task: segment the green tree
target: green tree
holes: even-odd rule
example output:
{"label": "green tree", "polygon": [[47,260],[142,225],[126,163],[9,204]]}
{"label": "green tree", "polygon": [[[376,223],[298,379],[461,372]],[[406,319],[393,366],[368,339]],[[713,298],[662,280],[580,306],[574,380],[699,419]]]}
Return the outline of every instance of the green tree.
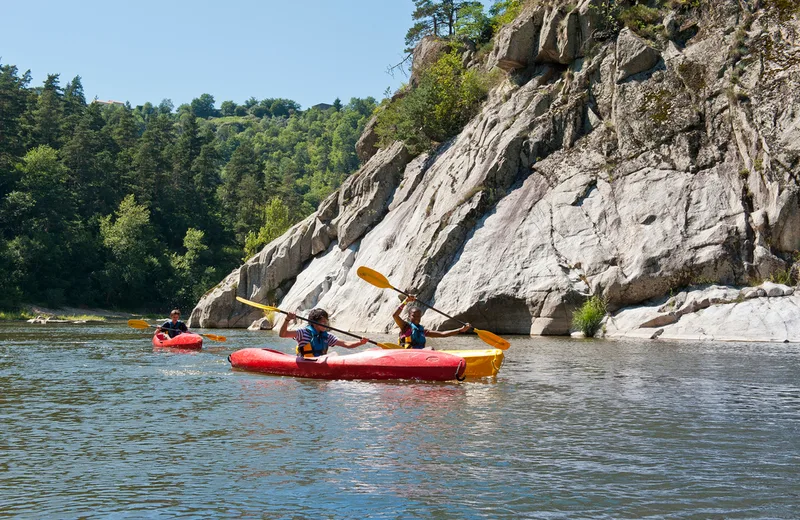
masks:
{"label": "green tree", "polygon": [[494,31],[490,17],[485,12],[483,4],[475,0],[470,2],[465,2],[459,10],[456,23],[456,35],[462,37],[467,38],[478,44],[482,44],[488,42],[491,38]]}
{"label": "green tree", "polygon": [[476,2],[449,0],[414,0],[415,9],[411,16],[415,23],[408,31],[405,38],[406,52],[412,52],[415,45],[424,37],[430,35],[440,37],[454,37],[458,18],[459,10],[465,6]]}
{"label": "green tree", "polygon": [[210,264],[213,260],[213,256],[204,242],[205,235],[202,231],[189,227],[183,240],[184,254],[172,253],[170,263],[175,274],[171,280],[173,287],[169,294],[173,295],[174,300],[170,302],[170,306],[185,307],[192,307],[202,296],[206,287],[216,282],[217,272]]}
{"label": "green tree", "polygon": [[128,195],[123,199],[114,215],[108,215],[100,219],[100,231],[103,244],[110,253],[110,260],[106,266],[104,283],[107,304],[125,301],[130,305],[141,305],[146,303],[159,277],[161,266],[155,255],[157,244],[150,221],[150,212],[142,205],[137,204],[133,195]]}
{"label": "green tree", "polygon": [[246,140],[235,150],[229,162],[225,167],[222,176],[222,183],[219,189],[220,201],[227,218],[227,224],[234,232],[237,242],[242,244],[248,231],[255,228],[259,225],[260,209],[266,199],[262,183],[262,163],[250,141]]}
{"label": "green tree", "polygon": [[0,65],[0,199],[10,191],[17,178],[18,172],[14,166],[25,153],[25,144],[23,132],[24,123],[22,116],[26,112],[28,95],[27,87],[31,79],[29,70],[20,76],[16,66],[6,65]]}
{"label": "green tree", "polygon": [[8,252],[6,256],[14,266],[11,275],[31,298],[44,300],[48,303],[56,305],[62,303],[70,285],[70,278],[62,275],[81,260],[72,256],[72,248],[79,225],[75,213],[74,199],[68,187],[68,172],[59,161],[57,151],[44,144],[28,152],[20,165],[21,175],[15,190],[9,193],[4,202],[3,212],[9,219],[9,229],[14,237],[8,244]]}
{"label": "green tree", "polygon": [[523,0],[496,0],[490,8],[489,7],[490,21],[494,32],[497,32],[501,26],[513,21],[522,9]]}
{"label": "green tree", "polygon": [[289,209],[280,198],[274,196],[264,208],[263,213],[263,224],[257,233],[251,231],[247,234],[245,242],[245,255],[243,259],[244,261],[256,254],[259,250],[272,241],[280,236],[290,227],[291,223],[289,213]]}
{"label": "green tree", "polygon": [[231,116],[235,115],[236,110],[237,106],[233,101],[227,100],[222,103],[220,107],[220,112],[222,116]]}
{"label": "green tree", "polygon": [[36,144],[42,144],[58,148],[61,142],[61,119],[63,115],[63,104],[62,93],[59,83],[59,74],[49,74],[37,99],[36,107],[33,111],[33,135]]}
{"label": "green tree", "polygon": [[[163,115],[171,114],[174,109],[174,105],[171,99],[165,98],[159,104],[157,110],[159,114],[165,114]],[[212,104],[213,106],[213,99]]]}
{"label": "green tree", "polygon": [[212,95],[205,93],[198,98],[193,99],[191,103],[191,109],[196,116],[202,119],[207,119],[216,115],[217,112],[214,106],[215,101]]}
{"label": "green tree", "polygon": [[115,159],[116,147],[110,132],[105,129],[105,121],[101,112],[101,105],[93,103],[80,114],[76,114],[77,120],[74,130],[66,137],[67,141],[61,151],[62,162],[71,172],[70,178],[73,192],[77,198],[83,215],[88,218],[97,213],[107,213],[113,210],[122,190],[115,169]]}

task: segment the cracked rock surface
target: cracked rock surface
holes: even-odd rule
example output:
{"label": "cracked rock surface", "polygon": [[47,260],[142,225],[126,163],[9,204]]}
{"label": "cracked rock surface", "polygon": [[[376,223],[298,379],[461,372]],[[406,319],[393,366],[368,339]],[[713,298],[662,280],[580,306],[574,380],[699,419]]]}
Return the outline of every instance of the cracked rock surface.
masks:
{"label": "cracked rock surface", "polygon": [[[769,12],[735,0],[715,2],[702,17],[671,25],[675,39],[659,46],[627,30],[600,40],[593,0],[556,3],[526,9],[500,33],[488,63],[513,73],[491,92],[480,113],[455,138],[428,154],[413,158],[400,142],[376,153],[319,210],[275,241],[209,292],[192,312],[190,326],[246,327],[262,315],[235,302],[236,295],[300,312],[323,306],[341,329],[382,332],[393,330],[392,313],[398,301],[394,291],[377,289],[356,277],[356,269],[364,264],[386,275],[393,286],[409,291],[456,318],[500,334],[569,334],[573,311],[592,293],[606,298],[611,311],[645,305],[699,282],[728,286],[760,286],[736,291],[737,298],[709,295],[708,306],[679,314],[699,302],[685,301],[674,310],[646,312],[618,330],[622,336],[648,322],[663,329],[660,338],[707,315],[724,321],[739,319],[736,308],[786,317],[796,312],[795,295],[769,298],[760,281],[791,267],[793,252],[800,249],[800,22],[795,18],[777,21]],[[429,310],[422,322],[437,329],[456,325]],[[747,48],[746,57],[733,64],[731,49]]]}

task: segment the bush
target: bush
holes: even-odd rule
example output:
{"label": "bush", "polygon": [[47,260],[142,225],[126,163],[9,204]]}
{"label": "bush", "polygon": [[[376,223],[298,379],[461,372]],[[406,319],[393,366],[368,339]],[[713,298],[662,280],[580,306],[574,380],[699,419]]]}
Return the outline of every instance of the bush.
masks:
{"label": "bush", "polygon": [[581,331],[587,337],[594,337],[599,330],[603,319],[606,313],[606,304],[604,300],[598,296],[592,296],[579,309],[574,312],[572,324],[574,329]]}
{"label": "bush", "polygon": [[491,76],[471,69],[466,69],[462,64],[460,55],[455,51],[444,55],[440,59],[421,75],[418,87],[412,90],[405,96],[385,105],[383,110],[378,113],[376,132],[379,137],[379,146],[384,147],[397,140],[403,140],[411,152],[415,154],[421,153],[457,134],[477,112],[490,87]]}
{"label": "bush", "polygon": [[648,39],[655,40],[664,33],[664,28],[660,23],[662,15],[661,11],[656,8],[652,8],[638,4],[622,11],[619,17],[621,22],[626,26],[641,36]]}

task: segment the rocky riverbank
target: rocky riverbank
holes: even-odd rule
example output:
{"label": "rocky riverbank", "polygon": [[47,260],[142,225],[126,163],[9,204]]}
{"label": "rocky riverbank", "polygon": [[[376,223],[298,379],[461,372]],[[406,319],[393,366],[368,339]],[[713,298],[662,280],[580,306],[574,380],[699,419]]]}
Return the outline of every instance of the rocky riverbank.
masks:
{"label": "rocky riverbank", "polygon": [[775,342],[800,342],[800,296],[791,288],[781,284],[767,283],[757,287],[740,288],[717,286],[685,290],[660,302],[648,305],[622,309],[605,320],[605,337],[652,339]]}

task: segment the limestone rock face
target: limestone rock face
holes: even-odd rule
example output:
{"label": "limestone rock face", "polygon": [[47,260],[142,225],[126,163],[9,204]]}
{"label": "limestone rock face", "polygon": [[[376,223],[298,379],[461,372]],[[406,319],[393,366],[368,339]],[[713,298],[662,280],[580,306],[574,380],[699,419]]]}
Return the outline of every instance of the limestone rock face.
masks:
{"label": "limestone rock face", "polygon": [[367,123],[363,132],[356,144],[356,152],[361,162],[365,163],[375,155],[378,151],[377,142],[378,144],[378,136],[375,131],[375,129],[377,122],[377,116],[373,116]]}
{"label": "limestone rock face", "polygon": [[346,248],[363,235],[366,230],[382,218],[387,210],[389,201],[401,180],[405,167],[411,159],[410,155],[404,145],[398,142],[377,154],[360,171],[348,178],[339,190],[339,213],[332,223],[337,230],[340,248]]}
{"label": "limestone rock face", "polygon": [[641,38],[637,36],[629,29],[625,28],[621,32],[617,40],[616,57],[617,67],[618,73],[616,78],[617,82],[621,82],[633,75],[646,71],[656,66],[661,58],[659,51],[649,45]]}
{"label": "limestone rock face", "polygon": [[[692,289],[669,299],[664,303],[623,309],[608,318],[605,324],[607,338],[651,338],[656,330],[658,339],[691,340],[712,340],[800,342],[800,299],[791,288],[777,284],[765,283],[762,287],[740,289],[716,286]],[[752,297],[743,296],[755,293]],[[681,306],[680,301],[688,302]],[[661,312],[672,309],[666,314]]]}
{"label": "limestone rock face", "polygon": [[[312,215],[269,245],[205,296],[191,315],[191,326],[246,327],[261,315],[234,302],[237,295],[300,312],[324,306],[338,328],[386,333],[394,329],[391,316],[398,303],[396,292],[373,287],[357,277],[356,269],[364,264],[386,275],[394,287],[409,291],[453,317],[500,334],[569,334],[573,311],[590,295],[604,296],[612,312],[626,309],[614,317],[621,335],[671,337],[674,327],[702,327],[708,315],[730,324],[746,301],[750,313],[778,312],[787,324],[800,309],[785,289],[760,284],[778,273],[799,272],[792,256],[800,247],[800,58],[800,22],[795,18],[777,23],[767,10],[755,10],[744,40],[753,57],[732,67],[730,49],[742,47],[740,25],[746,17],[738,0],[715,1],[702,18],[672,23],[672,32],[683,39],[657,46],[628,30],[596,41],[599,12],[586,0],[568,9],[567,1],[529,7],[499,33],[489,63],[505,69],[525,69],[493,89],[480,112],[459,135],[428,154],[412,158],[399,142],[377,153]],[[446,318],[428,311],[422,321],[433,328],[451,328]],[[717,288],[701,296],[682,288],[711,283]],[[664,308],[669,293],[684,295]],[[722,324],[714,337],[730,337]]]}
{"label": "limestone rock face", "polygon": [[586,50],[594,40],[593,36],[599,25],[599,12],[597,7],[601,2],[597,0],[583,0],[569,10],[570,4],[565,2],[560,5],[554,6],[543,3],[528,6],[512,23],[503,27],[497,36],[493,50],[488,61],[489,68],[498,67],[507,71],[522,69],[535,64],[568,64],[585,55]]}

